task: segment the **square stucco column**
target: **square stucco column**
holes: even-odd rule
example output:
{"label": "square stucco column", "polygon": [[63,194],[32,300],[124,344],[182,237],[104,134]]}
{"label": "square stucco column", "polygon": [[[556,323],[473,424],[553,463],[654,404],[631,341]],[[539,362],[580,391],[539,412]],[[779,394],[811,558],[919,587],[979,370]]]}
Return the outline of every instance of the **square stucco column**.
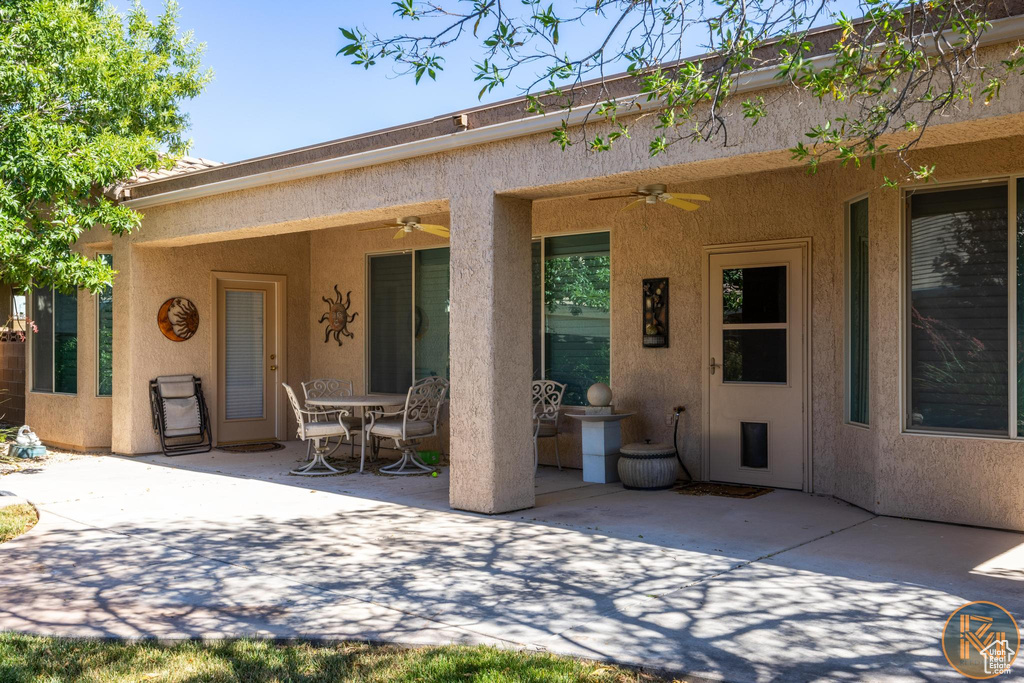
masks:
{"label": "square stucco column", "polygon": [[133,246],[131,236],[114,239],[113,253],[116,275],[113,301],[114,311],[114,337],[111,448],[114,453],[132,454],[154,450],[147,439],[152,440],[152,425],[149,416],[148,382],[138,366],[140,332],[140,326],[147,324],[155,325],[155,314],[147,315],[138,302],[144,274],[138,247]]}
{"label": "square stucco column", "polygon": [[483,191],[466,197],[451,198],[451,282],[450,341],[451,375],[450,438],[451,462],[450,503],[453,508],[491,514],[533,507],[534,501],[534,474],[531,395],[532,365],[531,302],[531,202],[504,198]]}

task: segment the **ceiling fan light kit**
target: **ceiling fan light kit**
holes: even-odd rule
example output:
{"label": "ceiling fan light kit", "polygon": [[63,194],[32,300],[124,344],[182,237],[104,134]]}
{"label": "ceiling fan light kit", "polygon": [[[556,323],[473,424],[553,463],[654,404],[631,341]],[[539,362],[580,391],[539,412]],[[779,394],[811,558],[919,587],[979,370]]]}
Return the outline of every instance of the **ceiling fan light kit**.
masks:
{"label": "ceiling fan light kit", "polygon": [[439,225],[422,223],[419,216],[407,216],[394,223],[385,225],[360,228],[359,231],[369,231],[385,229],[397,229],[393,239],[401,239],[415,231],[420,231],[440,237],[449,240],[450,234],[449,228]]}
{"label": "ceiling fan light kit", "polygon": [[635,198],[620,210],[625,211],[643,205],[652,205],[662,202],[686,211],[694,211],[702,207],[695,202],[704,202],[711,201],[710,197],[701,194],[673,193],[668,192],[665,184],[652,184],[638,187],[636,191],[625,194],[591,198],[591,202],[610,199]]}

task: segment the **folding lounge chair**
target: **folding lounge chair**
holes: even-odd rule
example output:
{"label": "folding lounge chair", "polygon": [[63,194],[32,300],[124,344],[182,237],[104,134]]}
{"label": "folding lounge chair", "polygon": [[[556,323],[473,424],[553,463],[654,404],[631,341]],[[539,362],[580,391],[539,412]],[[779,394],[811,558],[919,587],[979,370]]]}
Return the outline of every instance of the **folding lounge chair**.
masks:
{"label": "folding lounge chair", "polygon": [[154,430],[159,434],[162,451],[167,456],[174,456],[209,452],[213,446],[209,415],[200,379],[191,375],[171,376],[162,376],[150,381],[150,395]]}

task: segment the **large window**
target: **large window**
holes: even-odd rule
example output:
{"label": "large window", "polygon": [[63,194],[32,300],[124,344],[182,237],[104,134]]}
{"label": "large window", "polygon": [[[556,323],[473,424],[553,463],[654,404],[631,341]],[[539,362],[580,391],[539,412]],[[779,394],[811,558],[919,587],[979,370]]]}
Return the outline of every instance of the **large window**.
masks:
{"label": "large window", "polygon": [[[610,282],[609,233],[549,237],[533,243],[533,344],[534,378],[550,378],[568,385],[564,400],[567,405],[585,405],[587,388],[595,382],[609,382],[610,370]],[[449,248],[370,256],[368,272],[369,298],[368,385],[371,392],[405,392],[413,381],[430,376],[450,377],[449,340]]]}
{"label": "large window", "polygon": [[[97,355],[98,359],[97,374],[97,395],[102,396],[112,396],[113,352],[113,292],[111,286],[107,286],[97,294]],[[100,254],[98,258],[112,268],[113,262],[112,254]]]}
{"label": "large window", "polygon": [[847,420],[852,423],[869,425],[869,289],[868,266],[869,243],[868,232],[868,199],[863,199],[848,205],[846,253],[846,313],[847,317],[846,342],[846,390]]}
{"label": "large window", "polygon": [[1009,287],[1009,191],[1006,182],[975,187],[910,194],[908,210],[909,270],[909,427],[913,429],[1006,435],[1010,432]]}
{"label": "large window", "polygon": [[449,377],[449,248],[438,248],[399,254],[372,256],[369,261],[369,388],[370,392],[404,393],[414,380],[432,376]]}
{"label": "large window", "polygon": [[601,233],[549,237],[534,243],[534,307],[533,312],[534,336],[534,377],[540,379],[551,379],[568,385],[563,401],[568,405],[585,405],[587,388],[595,382],[608,383],[610,378],[610,252],[609,233]]}
{"label": "large window", "polygon": [[32,335],[32,391],[47,393],[66,393],[73,394],[77,392],[77,294],[66,295],[54,290],[34,290],[32,298],[32,309],[29,316],[35,325]]}

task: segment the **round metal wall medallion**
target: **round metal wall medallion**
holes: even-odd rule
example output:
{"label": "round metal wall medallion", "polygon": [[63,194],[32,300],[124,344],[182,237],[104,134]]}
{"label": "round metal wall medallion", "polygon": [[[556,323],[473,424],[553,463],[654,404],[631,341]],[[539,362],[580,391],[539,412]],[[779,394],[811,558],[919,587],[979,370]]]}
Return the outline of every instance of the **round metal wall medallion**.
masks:
{"label": "round metal wall medallion", "polygon": [[184,297],[172,297],[163,303],[159,309],[157,319],[158,325],[163,335],[172,341],[179,342],[188,340],[196,333],[199,323],[199,316],[198,311],[194,303]]}

